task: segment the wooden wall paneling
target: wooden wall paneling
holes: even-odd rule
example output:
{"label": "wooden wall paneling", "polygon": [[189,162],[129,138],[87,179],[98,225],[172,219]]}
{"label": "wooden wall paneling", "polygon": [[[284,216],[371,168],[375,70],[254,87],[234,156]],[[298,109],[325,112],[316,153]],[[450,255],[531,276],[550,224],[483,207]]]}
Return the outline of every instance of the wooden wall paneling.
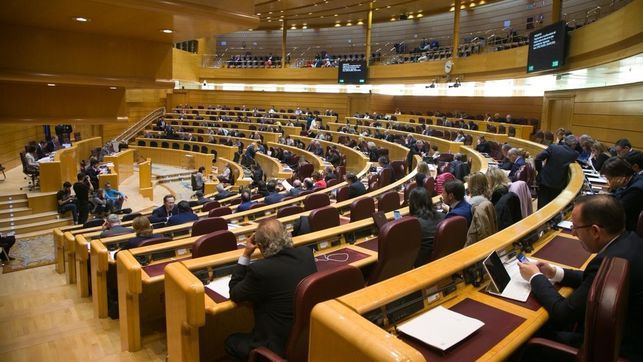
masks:
{"label": "wooden wall paneling", "polygon": [[172,65],[172,79],[186,81],[199,81],[199,75],[201,64],[201,58],[199,55],[173,48],[172,53],[173,60]]}
{"label": "wooden wall paneling", "polygon": [[38,141],[44,138],[44,132],[41,126],[30,124],[7,124],[3,122],[0,122],[0,127],[2,127],[2,131],[3,137],[0,137],[0,162],[5,168],[9,169],[21,165],[19,154],[21,152],[25,152],[25,146],[31,141]]}
{"label": "wooden wall paneling", "polygon": [[394,112],[396,108],[394,100],[395,100],[395,97],[391,95],[371,94],[370,108],[371,112],[376,112],[379,114],[383,114],[390,113]]}

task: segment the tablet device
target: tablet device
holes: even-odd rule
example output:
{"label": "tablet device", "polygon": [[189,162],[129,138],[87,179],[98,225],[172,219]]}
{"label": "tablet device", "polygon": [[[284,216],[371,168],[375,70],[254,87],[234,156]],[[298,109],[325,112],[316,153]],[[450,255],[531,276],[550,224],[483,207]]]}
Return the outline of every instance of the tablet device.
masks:
{"label": "tablet device", "polygon": [[485,269],[490,277],[491,283],[489,291],[500,294],[504,290],[511,280],[510,276],[506,270],[501,260],[496,251],[494,251],[483,261],[483,265]]}

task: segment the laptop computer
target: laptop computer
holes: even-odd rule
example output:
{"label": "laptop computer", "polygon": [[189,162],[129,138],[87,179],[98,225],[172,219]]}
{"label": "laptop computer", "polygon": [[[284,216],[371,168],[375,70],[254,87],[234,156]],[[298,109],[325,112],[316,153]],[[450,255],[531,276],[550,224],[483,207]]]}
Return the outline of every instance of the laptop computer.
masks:
{"label": "laptop computer", "polygon": [[526,301],[531,291],[530,284],[521,277],[516,260],[514,260],[508,265],[509,271],[495,250],[483,262],[483,266],[490,277],[491,282],[487,290],[490,294],[498,295],[507,298],[523,302]]}

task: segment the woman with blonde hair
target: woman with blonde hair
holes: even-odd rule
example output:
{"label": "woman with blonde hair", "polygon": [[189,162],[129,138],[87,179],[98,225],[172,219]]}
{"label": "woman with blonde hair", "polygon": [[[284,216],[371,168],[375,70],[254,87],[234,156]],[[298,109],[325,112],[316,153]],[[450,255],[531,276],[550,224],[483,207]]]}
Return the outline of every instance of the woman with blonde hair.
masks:
{"label": "woman with blonde hair", "polygon": [[128,240],[126,248],[122,249],[127,249],[139,247],[144,241],[149,239],[154,238],[152,225],[149,220],[146,216],[140,216],[133,219],[132,226],[135,232],[136,236]]}
{"label": "woman with blonde hair", "polygon": [[474,207],[478,205],[482,202],[489,199],[490,190],[489,189],[489,183],[486,175],[481,172],[476,172],[467,177],[467,191],[469,195],[467,198],[467,202],[468,202]]}
{"label": "woman with blonde hair", "polygon": [[431,177],[430,172],[430,170],[427,163],[423,161],[418,164],[417,168],[417,172],[415,178],[417,188],[418,187],[423,187],[424,183],[427,178]]}
{"label": "woman with blonde hair", "polygon": [[508,185],[511,183],[504,171],[498,168],[492,168],[490,167],[487,171],[486,176],[488,180],[488,189],[490,190],[492,203],[496,204],[499,199],[506,193],[508,192]]}

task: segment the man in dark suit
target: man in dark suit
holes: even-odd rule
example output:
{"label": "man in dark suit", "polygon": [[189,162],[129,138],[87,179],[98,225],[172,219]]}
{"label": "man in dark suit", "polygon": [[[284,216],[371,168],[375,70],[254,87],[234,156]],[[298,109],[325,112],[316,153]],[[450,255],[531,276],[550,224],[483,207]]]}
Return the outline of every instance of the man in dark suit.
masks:
{"label": "man in dark suit", "polygon": [[359,180],[355,174],[349,172],[345,175],[346,180],[349,184],[348,193],[348,197],[351,198],[357,197],[366,194],[366,189],[363,183]]}
{"label": "man in dark suit", "polygon": [[166,226],[171,226],[178,225],[198,220],[198,216],[194,213],[190,206],[188,201],[183,200],[179,202],[177,207],[178,213],[174,213],[167,221]]}
{"label": "man in dark suit", "polygon": [[276,180],[272,179],[266,183],[266,188],[269,194],[265,196],[264,201],[267,205],[274,204],[279,202],[283,199],[285,195],[281,194],[276,191]]}
{"label": "man in dark suit", "polygon": [[[641,344],[643,337],[643,327],[641,323],[643,315],[643,241],[636,235],[625,230],[625,222],[624,209],[613,196],[606,195],[592,195],[579,197],[572,212],[572,233],[579,238],[584,248],[591,253],[598,253],[583,271],[565,269],[542,262],[534,263],[518,263],[522,277],[530,282],[534,295],[549,313],[550,319],[556,326],[571,324],[584,321],[588,293],[604,257],[617,257],[629,260],[629,301],[628,314],[621,349],[621,355],[637,361],[643,358]],[[583,333],[557,332],[555,337],[563,342],[580,345]],[[560,295],[550,280],[576,289],[567,299]]]}
{"label": "man in dark suit", "polygon": [[[537,177],[538,189],[538,209],[543,207],[558,196],[566,186],[568,179],[569,165],[576,160],[578,156],[578,152],[574,150],[577,143],[575,136],[569,135],[565,137],[563,145],[550,144],[548,148],[537,155],[534,160],[536,170],[538,173]],[[543,167],[543,161],[547,162]]]}
{"label": "man in dark suit", "polygon": [[219,200],[230,197],[236,194],[236,193],[226,190],[224,185],[222,184],[224,183],[220,183],[216,185],[217,190],[217,194],[213,196],[215,200]]}
{"label": "man in dark suit", "polygon": [[468,226],[471,225],[473,215],[472,214],[471,205],[464,199],[465,193],[465,188],[462,181],[456,179],[445,182],[443,190],[441,195],[445,206],[448,206],[449,210],[444,219],[456,216],[461,216],[465,218]]}
{"label": "man in dark suit", "polygon": [[[246,361],[251,350],[260,346],[265,346],[281,356],[285,353],[286,342],[292,326],[294,309],[293,302],[295,289],[301,280],[316,271],[315,261],[311,249],[307,247],[293,248],[292,240],[282,223],[275,219],[270,219],[260,223],[254,235],[248,239],[244,252],[233,272],[230,283],[230,299],[236,303],[253,302],[255,326],[251,333],[235,333],[225,340],[225,351],[233,360]],[[256,247],[264,257],[250,264],[250,259]]]}
{"label": "man in dark suit", "polygon": [[174,214],[178,213],[178,209],[175,203],[175,197],[169,193],[168,195],[164,196],[163,201],[163,205],[153,210],[153,211],[150,217],[150,222],[155,223],[164,222],[168,219]]}

